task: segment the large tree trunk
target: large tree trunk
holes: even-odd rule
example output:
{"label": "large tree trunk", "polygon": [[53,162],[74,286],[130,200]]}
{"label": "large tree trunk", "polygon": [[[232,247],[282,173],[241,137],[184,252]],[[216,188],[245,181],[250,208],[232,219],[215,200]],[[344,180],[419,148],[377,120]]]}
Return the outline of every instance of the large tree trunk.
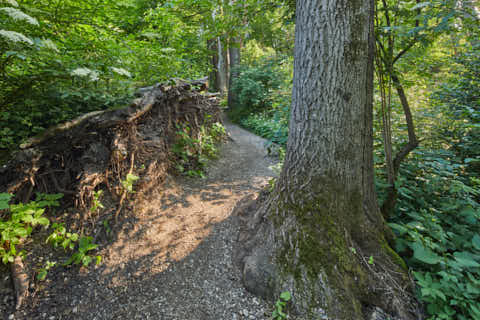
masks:
{"label": "large tree trunk", "polygon": [[363,319],[371,316],[366,313],[377,307],[403,319],[412,318],[407,308],[412,300],[408,292],[409,281],[403,261],[389,246],[385,238],[386,226],[378,208],[374,187],[372,121],[373,72],[373,1],[343,0],[298,0],[295,48],[294,75],[290,130],[284,167],[274,190],[256,209],[246,228],[240,235],[242,248],[238,250],[237,261],[241,266],[246,287],[253,292],[268,297],[273,297],[281,291],[288,290],[293,294],[294,311],[307,319]]}
{"label": "large tree trunk", "polygon": [[234,108],[237,103],[237,98],[234,93],[232,89],[233,87],[233,83],[238,76],[238,71],[236,68],[240,63],[240,57],[241,41],[240,37],[235,37],[231,39],[229,46],[229,53],[230,63],[229,67],[230,71],[228,91],[228,104],[229,108]]}
{"label": "large tree trunk", "polygon": [[228,54],[227,46],[222,41],[221,37],[217,37],[217,58],[218,56],[217,65],[217,77],[216,75],[217,82],[217,86],[222,95],[227,94],[228,86],[228,58],[227,54]]}
{"label": "large tree trunk", "polygon": [[209,50],[211,53],[211,60],[210,58],[212,70],[209,74],[208,83],[209,90],[215,92],[219,91],[217,76],[218,54],[217,41],[216,37],[207,41],[207,46]]}
{"label": "large tree trunk", "polygon": [[227,50],[220,37],[216,37],[208,41],[207,45],[212,54],[211,60],[212,70],[209,75],[209,89],[212,91],[219,91],[223,95],[227,93],[228,87],[228,65]]}

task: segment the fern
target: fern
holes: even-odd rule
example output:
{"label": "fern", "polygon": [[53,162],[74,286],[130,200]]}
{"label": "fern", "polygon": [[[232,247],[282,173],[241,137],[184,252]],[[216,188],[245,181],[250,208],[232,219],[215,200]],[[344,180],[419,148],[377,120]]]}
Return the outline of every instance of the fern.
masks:
{"label": "fern", "polygon": [[29,38],[22,34],[14,31],[2,30],[0,28],[0,37],[2,37],[8,41],[15,43],[18,43],[23,42],[28,44],[33,45],[33,41]]}
{"label": "fern", "polygon": [[35,25],[39,25],[37,20],[34,18],[26,14],[20,10],[15,8],[9,7],[2,7],[4,8],[0,8],[0,11],[5,13],[12,19],[16,21],[24,21],[30,24]]}

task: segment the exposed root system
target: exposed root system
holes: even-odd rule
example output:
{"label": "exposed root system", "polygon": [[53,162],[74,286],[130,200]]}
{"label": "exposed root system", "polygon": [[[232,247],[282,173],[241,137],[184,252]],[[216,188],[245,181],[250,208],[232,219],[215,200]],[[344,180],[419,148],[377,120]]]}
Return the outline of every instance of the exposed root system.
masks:
{"label": "exposed root system", "polygon": [[[33,199],[34,193],[63,193],[62,205],[63,209],[74,207],[81,217],[76,217],[77,233],[90,233],[85,228],[93,227],[97,218],[90,208],[94,205],[94,192],[100,189],[104,190],[103,197],[109,201],[109,212],[114,213],[115,221],[122,212],[126,201],[131,195],[122,184],[128,173],[138,176],[139,179],[135,185],[135,198],[131,203],[141,200],[142,196],[162,184],[175,159],[171,149],[176,139],[178,127],[183,123],[188,123],[190,136],[195,139],[199,134],[202,126],[208,126],[220,120],[220,110],[214,95],[200,93],[207,87],[203,81],[187,82],[176,80],[174,85],[157,85],[139,90],[139,96],[129,107],[115,110],[91,112],[66,123],[51,128],[23,144],[12,160],[0,168],[0,192],[7,192],[15,195],[17,201],[27,202]],[[28,277],[22,262],[19,257],[11,266],[17,301],[17,308],[21,306],[23,300],[28,291]]]}
{"label": "exposed root system", "polygon": [[78,208],[88,208],[91,204],[94,191],[102,184],[117,198],[125,197],[121,183],[127,173],[134,173],[142,178],[137,188],[148,188],[161,182],[164,177],[172,158],[170,148],[175,139],[178,124],[188,122],[193,136],[197,135],[201,125],[207,125],[220,120],[219,111],[215,98],[202,94],[194,88],[202,87],[203,83],[199,82],[192,83],[178,82],[174,85],[159,85],[147,88],[129,107],[117,110],[92,112],[66,123],[51,128],[41,135],[33,138],[21,146],[22,150],[17,153],[13,159],[0,169],[0,191],[15,194],[16,198],[24,202],[30,200],[35,192],[65,194],[65,206],[74,205]]}

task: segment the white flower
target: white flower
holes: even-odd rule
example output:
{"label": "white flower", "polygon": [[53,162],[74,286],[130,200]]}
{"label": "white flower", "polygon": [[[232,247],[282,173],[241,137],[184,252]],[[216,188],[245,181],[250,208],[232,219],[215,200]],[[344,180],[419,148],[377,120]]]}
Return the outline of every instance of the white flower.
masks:
{"label": "white flower", "polygon": [[172,53],[176,51],[174,48],[170,48],[166,47],[168,48],[163,48],[159,50],[160,52],[165,53]]}
{"label": "white flower", "polygon": [[53,41],[49,39],[42,39],[42,43],[43,47],[57,52],[59,51],[57,47]]}
{"label": "white flower", "polygon": [[84,77],[89,75],[89,74],[93,71],[87,68],[78,68],[74,70],[71,73],[72,76],[77,76]]}
{"label": "white flower", "polygon": [[1,1],[15,7],[18,7],[18,3],[14,0],[5,0]]}
{"label": "white flower", "polygon": [[96,71],[86,68],[78,68],[74,70],[70,73],[73,76],[85,77],[89,77],[91,81],[95,81],[99,80],[99,73]]}
{"label": "white flower", "polygon": [[9,17],[16,21],[25,21],[33,25],[37,25],[38,27],[38,21],[34,18],[26,14],[20,10],[15,8],[9,7],[2,7],[4,8],[0,8],[0,11],[2,11],[6,13]]}
{"label": "white flower", "polygon": [[146,32],[142,33],[143,36],[149,39],[160,39],[162,36],[160,34],[151,32]]}
{"label": "white flower", "polygon": [[29,38],[22,34],[14,31],[2,30],[0,30],[0,37],[6,38],[5,39],[15,43],[22,42],[32,45],[33,45],[33,41]]}
{"label": "white flower", "polygon": [[128,71],[122,68],[111,67],[112,71],[120,75],[125,75],[123,76],[131,77],[131,73]]}

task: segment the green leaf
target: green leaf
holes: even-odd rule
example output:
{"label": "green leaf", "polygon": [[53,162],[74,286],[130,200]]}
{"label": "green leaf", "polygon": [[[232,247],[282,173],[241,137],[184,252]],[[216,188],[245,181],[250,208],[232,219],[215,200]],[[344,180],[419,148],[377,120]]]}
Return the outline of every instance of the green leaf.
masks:
{"label": "green leaf", "polygon": [[68,245],[69,246],[71,241],[70,239],[66,239],[62,241],[61,246],[62,246],[65,251]]}
{"label": "green leaf", "polygon": [[475,234],[472,240],[472,243],[475,249],[480,250],[480,238],[479,234]]}
{"label": "green leaf", "polygon": [[134,182],[138,180],[139,178],[138,176],[128,173],[126,178],[127,178],[128,181],[130,181]]}
{"label": "green leaf", "polygon": [[454,254],[453,254],[458,263],[463,266],[468,267],[480,267],[480,265],[479,263],[475,261],[474,257],[471,253],[467,252],[454,252]]}
{"label": "green leaf", "polygon": [[23,228],[19,227],[21,228],[18,228],[14,229],[14,233],[18,236],[23,237],[27,237],[29,233],[27,229]]}
{"label": "green leaf", "polygon": [[5,193],[0,193],[0,210],[8,209],[9,207],[8,202],[9,204],[9,202],[13,196],[11,194]]}
{"label": "green leaf", "polygon": [[397,231],[400,236],[408,232],[408,229],[403,226],[396,223],[389,223],[388,226],[389,226],[396,231]]}
{"label": "green leaf", "polygon": [[28,215],[24,215],[21,220],[26,223],[32,223],[34,220],[33,216],[29,214]]}
{"label": "green leaf", "polygon": [[430,249],[426,247],[420,242],[415,242],[412,246],[413,251],[414,249],[414,258],[415,258],[420,261],[429,264],[436,264],[440,262],[441,261],[441,257],[439,256],[434,252]]}
{"label": "green leaf", "polygon": [[48,226],[50,224],[50,220],[49,222],[48,218],[44,217],[39,217],[41,218],[37,218],[36,221],[39,224],[44,226]]}
{"label": "green leaf", "polygon": [[285,291],[280,294],[280,298],[285,301],[289,301],[291,299],[291,295],[290,292],[286,291]]}
{"label": "green leaf", "polygon": [[429,1],[425,2],[422,2],[418,3],[409,10],[413,10],[411,11],[415,10],[420,9],[431,5],[431,2],[427,2]]}
{"label": "green leaf", "polygon": [[97,244],[89,244],[89,245],[85,247],[85,250],[86,252],[92,250],[96,249],[98,246]]}
{"label": "green leaf", "polygon": [[92,238],[93,237],[81,237],[79,241],[79,246],[80,248],[84,248],[91,242]]}
{"label": "green leaf", "polygon": [[47,270],[46,269],[42,269],[38,272],[37,277],[37,279],[41,281],[42,281],[46,278],[47,272]]}
{"label": "green leaf", "polygon": [[82,262],[83,266],[87,267],[90,263],[92,261],[92,257],[87,255],[85,255],[84,257],[83,255]]}

